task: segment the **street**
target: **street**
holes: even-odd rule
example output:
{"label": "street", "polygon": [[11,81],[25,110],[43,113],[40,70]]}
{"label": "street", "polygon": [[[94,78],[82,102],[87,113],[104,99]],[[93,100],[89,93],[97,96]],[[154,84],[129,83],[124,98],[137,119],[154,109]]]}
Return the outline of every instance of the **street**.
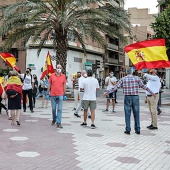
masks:
{"label": "street", "polygon": [[[123,133],[125,128],[124,117],[123,94],[121,88],[117,94],[118,97],[115,109],[116,113],[111,113],[111,106],[108,112],[102,112],[105,108],[106,99],[98,97],[95,124],[97,128],[92,130],[90,127],[91,123],[89,118],[87,123],[88,127],[81,127],[80,125],[83,121],[83,117],[79,118],[75,117],[72,110],[73,108],[73,101],[64,101],[63,108],[63,117],[62,121],[63,129],[58,129],[54,126],[51,125],[51,109],[50,105],[47,109],[41,108],[41,99],[37,100],[35,112],[31,113],[28,108],[26,113],[22,113],[21,118],[21,126],[11,126],[5,111],[4,110],[0,116],[0,170],[12,170],[16,169],[23,170],[107,170],[145,170],[170,170],[170,121],[169,106],[165,104],[170,103],[170,90],[164,89],[164,93],[162,95],[162,113],[158,117],[158,130],[148,130],[146,126],[150,125],[150,116],[147,104],[144,104],[145,94],[143,90],[140,91],[141,134],[139,135],[135,134],[133,127],[134,127],[133,114],[131,125],[132,130],[130,136]],[[83,113],[81,110],[80,114],[82,117]],[[101,94],[102,90],[98,92]]]}

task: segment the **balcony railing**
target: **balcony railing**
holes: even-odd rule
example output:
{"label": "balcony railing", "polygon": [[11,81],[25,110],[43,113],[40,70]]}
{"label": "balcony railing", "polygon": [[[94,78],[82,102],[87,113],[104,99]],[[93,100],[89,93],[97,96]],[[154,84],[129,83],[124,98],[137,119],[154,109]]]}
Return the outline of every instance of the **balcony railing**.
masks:
{"label": "balcony railing", "polygon": [[111,5],[118,7],[120,7],[119,3],[114,0],[110,0]]}
{"label": "balcony railing", "polygon": [[109,43],[107,44],[108,48],[115,50],[117,50],[117,52],[119,48],[117,47],[119,46]]}
{"label": "balcony railing", "polygon": [[113,63],[118,64],[118,59],[109,58],[108,61],[109,63]]}

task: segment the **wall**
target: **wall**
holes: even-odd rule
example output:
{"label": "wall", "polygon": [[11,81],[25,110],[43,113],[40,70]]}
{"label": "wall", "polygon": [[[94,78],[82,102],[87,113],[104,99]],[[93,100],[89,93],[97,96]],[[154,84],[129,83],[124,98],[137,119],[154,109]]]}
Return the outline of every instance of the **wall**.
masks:
{"label": "wall", "polygon": [[[100,55],[94,54],[88,54],[88,52],[86,57],[84,57],[84,53],[76,51],[70,50],[68,52],[67,60],[66,73],[67,78],[68,76],[67,83],[68,87],[71,88],[72,88],[72,83],[71,78],[72,80],[72,74],[77,73],[75,72],[83,70],[83,64],[86,60],[86,59],[95,61],[96,60],[100,60],[102,63],[102,59]],[[36,74],[38,78],[38,81],[41,76],[42,72],[41,73],[41,68],[44,67],[47,53],[49,51],[51,56],[55,55],[55,51],[51,49],[43,48],[38,58],[37,53],[37,49],[27,49],[26,66],[28,66],[28,64],[34,64],[34,67],[36,67],[36,70],[32,70],[32,74]],[[56,62],[54,61],[52,61],[54,69],[56,66]],[[79,58],[81,62],[78,62],[78,60]]]}

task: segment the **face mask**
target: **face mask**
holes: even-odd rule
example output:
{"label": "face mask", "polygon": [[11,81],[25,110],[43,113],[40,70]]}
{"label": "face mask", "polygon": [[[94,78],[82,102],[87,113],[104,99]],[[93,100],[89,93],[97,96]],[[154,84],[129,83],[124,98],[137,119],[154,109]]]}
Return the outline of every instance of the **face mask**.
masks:
{"label": "face mask", "polygon": [[85,72],[84,77],[87,77],[87,74]]}
{"label": "face mask", "polygon": [[61,73],[61,69],[57,69],[57,72],[60,73]]}
{"label": "face mask", "polygon": [[30,72],[27,70],[26,73],[27,74]]}
{"label": "face mask", "polygon": [[110,74],[110,75],[112,78],[114,74]]}

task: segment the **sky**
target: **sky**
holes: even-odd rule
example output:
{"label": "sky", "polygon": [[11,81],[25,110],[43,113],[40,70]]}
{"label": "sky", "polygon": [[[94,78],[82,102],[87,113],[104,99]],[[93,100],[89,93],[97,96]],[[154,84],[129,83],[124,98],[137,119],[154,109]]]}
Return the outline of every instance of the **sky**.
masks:
{"label": "sky", "polygon": [[157,0],[125,0],[125,9],[127,9],[131,7],[144,8],[149,8],[149,13],[152,14],[158,13],[158,8],[156,7],[158,3]]}

